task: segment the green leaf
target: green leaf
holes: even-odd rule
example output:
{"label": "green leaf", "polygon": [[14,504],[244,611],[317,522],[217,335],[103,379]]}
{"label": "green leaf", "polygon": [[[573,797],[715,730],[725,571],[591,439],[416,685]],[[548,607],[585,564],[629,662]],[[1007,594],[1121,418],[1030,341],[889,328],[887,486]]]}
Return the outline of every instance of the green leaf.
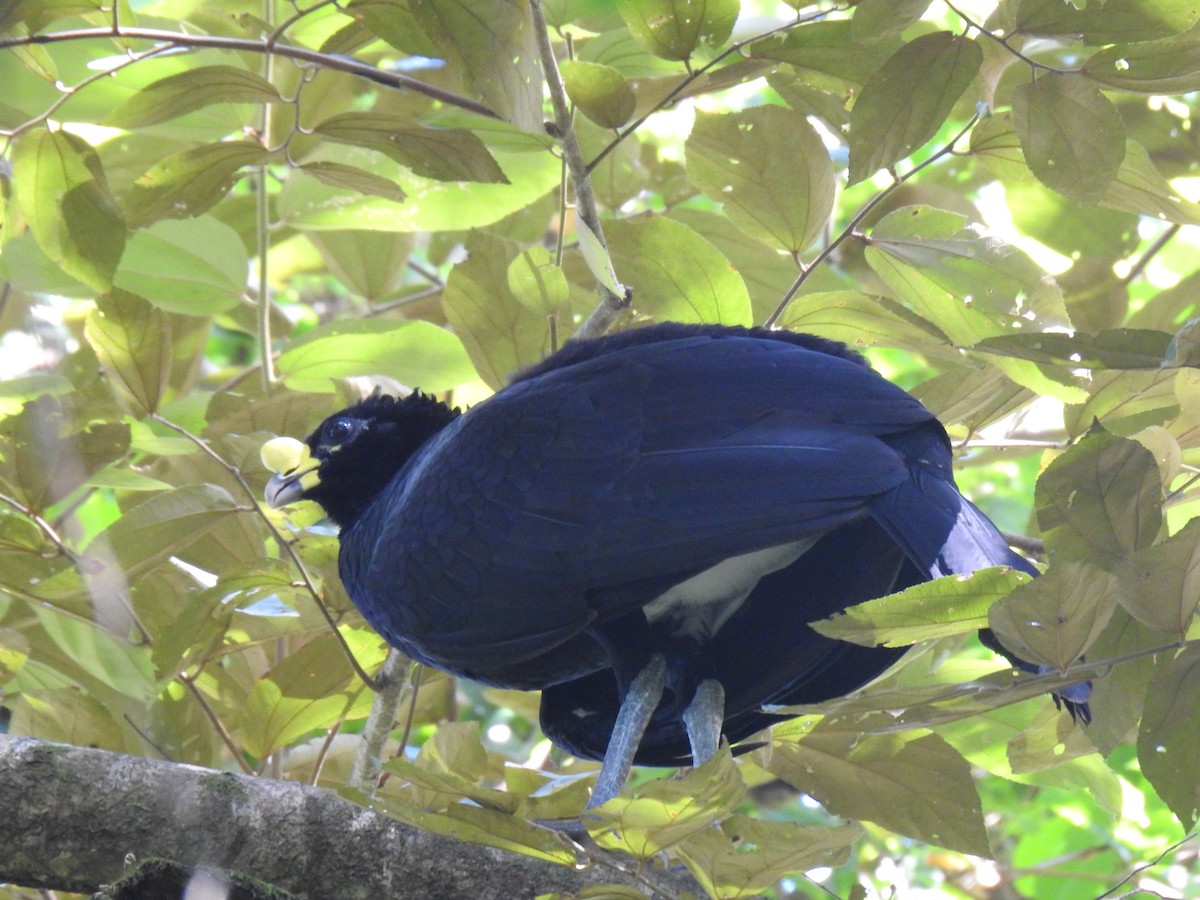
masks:
{"label": "green leaf", "polygon": [[1172,337],[1162,332],[1140,329],[1114,329],[1092,334],[1078,332],[1071,334],[1049,332],[1001,335],[984,339],[974,346],[975,350],[1048,364],[1103,369],[1160,369]]}
{"label": "green leaf", "polygon": [[1162,487],[1154,456],[1139,443],[1112,434],[1101,429],[1092,431],[1049,465],[1038,481],[1036,491],[1036,511],[1038,523],[1053,561],[1056,556],[1106,565],[1131,556],[1138,550],[1153,543],[1161,525]]}
{"label": "green leaf", "polygon": [[1081,204],[1091,206],[1103,199],[1119,170],[1125,154],[1125,129],[1116,107],[1088,80],[1076,75],[1051,73],[1016,88],[1013,94],[1013,121],[1021,142],[1027,164],[1041,182]]}
{"label": "green leaf", "polygon": [[728,749],[723,749],[707,762],[681,777],[649,781],[628,790],[589,812],[588,827],[597,843],[608,849],[621,851],[643,858],[659,853],[710,827],[714,821],[732,812],[746,794],[746,787]]}
{"label": "green leaf", "polygon": [[518,253],[514,244],[483,233],[475,233],[467,243],[468,259],[454,266],[447,280],[442,302],[448,321],[462,340],[479,376],[492,388],[498,390],[516,370],[539,361],[547,350],[548,326],[544,315],[536,313],[517,301],[508,288],[508,270]]}
{"label": "green leaf", "polygon": [[66,132],[34,128],[24,132],[14,140],[12,155],[14,189],[30,228],[47,257],[72,277],[99,291],[108,290],[125,246],[126,228],[124,219],[109,191],[100,161],[94,150],[83,139]]}
{"label": "green leaf", "polygon": [[1154,217],[1170,222],[1195,225],[1200,224],[1200,205],[1185,198],[1170,184],[1156,168],[1147,151],[1141,144],[1131,140],[1127,142],[1125,154],[1120,170],[1102,201],[1104,205],[1117,209]]}
{"label": "green leaf", "polygon": [[1137,740],[1138,758],[1143,773],[1186,830],[1190,830],[1196,822],[1200,805],[1200,718],[1194,713],[1200,704],[1200,647],[1187,647],[1173,660],[1160,668],[1150,682],[1146,695],[1143,717]]}
{"label": "green leaf", "polygon": [[336,115],[322,122],[314,128],[315,133],[333,141],[362,147],[382,153],[420,176],[438,181],[466,181],[492,183],[506,183],[505,175],[482,141],[473,133],[464,129],[431,128],[415,124],[408,118],[372,112],[349,112]]}
{"label": "green leaf", "polygon": [[1027,34],[1058,36],[1081,36],[1086,45],[1147,41],[1180,33],[1190,28],[1200,17],[1200,9],[1188,0],[1108,0],[1104,3],[1088,2],[1084,8],[1057,0],[1020,0],[1014,30]]}
{"label": "green leaf", "polygon": [[725,204],[725,212],[745,233],[795,254],[808,247],[829,223],[835,193],[833,168],[823,141],[803,116],[780,105],[765,105],[727,114],[698,114],[686,145],[688,178],[714,201]]}
{"label": "green leaf", "polygon": [[958,99],[975,77],[982,62],[982,53],[975,41],[947,32],[938,32],[922,36],[907,44],[885,62],[866,83],[851,112],[849,182],[854,184],[909,155],[935,135]]}
{"label": "green leaf", "polygon": [[414,241],[411,234],[358,230],[310,232],[307,239],[317,248],[330,271],[353,292],[371,302],[378,302],[389,297],[398,290],[405,276]]}
{"label": "green leaf", "polygon": [[180,218],[199,215],[218,203],[239,179],[245,167],[266,162],[273,155],[259,144],[248,141],[229,141],[195,147],[169,157],[156,165],[139,178],[124,200],[131,217],[140,226],[165,218]]}
{"label": "green leaf", "polygon": [[936,734],[915,732],[867,737],[856,727],[842,729],[828,719],[796,742],[774,740],[767,770],[818,800],[832,814],[852,819],[873,821],[897,833],[983,857],[991,854],[978,796],[967,760]]}
{"label": "green leaf", "polygon": [[407,195],[400,187],[387,179],[362,169],[334,162],[323,162],[319,161],[302,164],[299,169],[325,184],[335,188],[341,188],[383,198],[398,203],[404,201]]}
{"label": "green leaf", "polygon": [[245,69],[224,65],[214,65],[195,68],[163,78],[140,90],[115,110],[105,124],[116,128],[132,129],[157,124],[213,104],[246,102],[251,103],[279,102],[283,99],[273,85],[258,75]]}
{"label": "green leaf", "polygon": [[808,871],[819,866],[835,866],[845,861],[853,844],[862,834],[862,828],[853,824],[830,827],[803,826],[792,822],[762,820],[742,815],[734,815],[722,821],[719,828],[705,829],[686,840],[676,851],[710,896],[726,898],[759,897],[776,885],[783,876]]}
{"label": "green leaf", "polygon": [[630,85],[619,71],[608,66],[577,60],[566,60],[561,65],[561,72],[568,95],[584,115],[603,128],[616,129],[626,122],[634,115],[637,99]]}
{"label": "green leaf", "polygon": [[265,678],[257,682],[246,698],[243,714],[241,734],[246,751],[261,760],[277,749],[291,744],[310,732],[327,728],[341,717],[349,702],[345,696],[339,695],[314,699],[287,697],[271,679]]}
{"label": "green leaf", "polygon": [[46,608],[33,606],[31,610],[59,650],[89,675],[121,694],[143,703],[149,702],[156,693],[155,677],[148,648],[133,645],[91,624],[71,618]]}
{"label": "green leaf", "polygon": [[1181,641],[1185,639],[1200,600],[1200,518],[1192,520],[1177,534],[1160,543],[1140,550],[1115,569],[1122,585],[1121,603],[1134,618],[1155,631],[1176,635]]}
{"label": "green leaf", "polygon": [[1000,599],[1007,596],[1017,587],[1032,580],[1028,574],[1006,567],[996,567],[977,571],[972,574],[950,576],[919,584],[888,596],[852,606],[834,616],[809,624],[817,631],[825,636],[865,646],[903,647],[924,640],[937,639],[986,627],[989,608]]}
{"label": "green leaf", "polygon": [[956,352],[946,347],[947,339],[937,328],[888,298],[872,296],[855,291],[829,291],[800,295],[791,302],[778,324],[786,329],[810,333],[842,342],[859,350],[877,346],[898,347],[935,356],[950,356]]}
{"label": "green leaf", "polygon": [[549,251],[542,246],[535,246],[521,252],[510,264],[507,271],[507,282],[510,291],[518,301],[533,311],[548,315],[553,313],[566,303],[569,297],[569,286],[563,270],[554,263]]}
{"label": "green leaf", "polygon": [[588,269],[599,286],[618,296],[624,295],[625,290],[616,277],[611,256],[599,237],[581,217],[576,224],[578,248]]}
{"label": "green leaf", "polygon": [[170,323],[166,315],[138,296],[122,292],[117,292],[98,299],[96,307],[88,316],[85,326],[85,335],[109,377],[140,410],[147,413],[155,412],[167,388],[172,364],[172,349]]}
{"label": "green leaf", "polygon": [[851,20],[853,37],[856,41],[865,43],[881,38],[899,34],[905,29],[919,20],[930,5],[931,0],[862,0],[855,6]]}
{"label": "green leaf", "polygon": [[974,371],[950,371],[923,382],[912,389],[911,394],[935,414],[944,424],[959,423],[974,432],[1029,402],[1033,392],[1016,384],[995,367],[988,366]]}
{"label": "green leaf", "polygon": [[881,62],[902,46],[898,40],[888,40],[865,43],[854,39],[852,21],[818,21],[789,30],[786,35],[775,36],[754,42],[750,47],[753,56],[789,63],[802,74],[811,73],[818,76],[829,76],[854,85],[864,84],[879,67]]}
{"label": "green leaf", "polygon": [[329,394],[334,391],[333,379],[371,375],[384,375],[409,386],[429,392],[443,391],[473,380],[475,375],[460,339],[449,331],[427,322],[368,319],[349,319],[334,321],[311,331],[295,342],[279,357],[277,365],[285,383],[290,389]]}
{"label": "green leaf", "polygon": [[194,316],[207,316],[230,310],[241,301],[246,291],[248,255],[241,238],[232,228],[214,217],[202,216],[184,220],[164,220],[139,231],[130,240],[114,279],[116,287],[142,297],[162,310]]}
{"label": "green leaf", "polygon": [[655,217],[610,222],[606,226],[606,237],[614,266],[624,284],[633,289],[633,308],[660,321],[698,322],[748,325],[752,322],[749,296],[741,277],[713,245],[682,224],[665,218]]}
{"label": "green leaf", "polygon": [[479,97],[504,120],[525,131],[534,132],[542,128],[542,81],[537,47],[530,17],[526,8],[509,0],[410,0],[407,6],[439,57],[447,61],[449,71],[458,77],[469,94]]}
{"label": "green leaf", "polygon": [[421,203],[400,203],[382,196],[363,196],[360,186],[351,188],[327,184],[328,178],[290,178],[279,195],[278,211],[283,223],[299,229],[334,230],[367,228],[383,231],[455,231],[486,226],[523,209],[557,186],[561,175],[561,162],[551,152],[526,148],[506,152],[496,148],[493,155],[505,173],[509,183],[444,182],[421,178],[381,154],[358,147],[331,145],[319,149],[313,161],[329,162],[373,172],[410,197],[420,197]]}
{"label": "green leaf", "polygon": [[1102,84],[1125,92],[1155,94],[1180,94],[1200,90],[1200,43],[1193,37],[1187,36],[1182,38],[1138,44],[1121,44],[1101,50],[1087,60],[1082,70],[1087,77]]}
{"label": "green leaf", "polygon": [[1054,562],[1042,576],[1020,587],[991,607],[988,616],[989,625],[1002,644],[1019,658],[1037,664],[1049,666],[1063,672],[1076,663],[1102,632],[1117,605],[1120,589],[1115,575],[1087,563],[1066,560]]}
{"label": "green leaf", "polygon": [[717,48],[729,39],[740,9],[739,0],[618,0],[618,9],[630,31],[641,46],[654,55],[665,59],[682,61],[687,59],[702,42]]}

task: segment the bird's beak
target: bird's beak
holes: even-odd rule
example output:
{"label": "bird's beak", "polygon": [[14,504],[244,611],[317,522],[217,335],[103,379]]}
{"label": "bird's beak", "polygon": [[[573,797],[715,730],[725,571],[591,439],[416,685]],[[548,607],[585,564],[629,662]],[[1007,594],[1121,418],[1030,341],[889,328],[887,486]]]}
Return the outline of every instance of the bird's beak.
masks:
{"label": "bird's beak", "polygon": [[313,457],[307,444],[290,437],[270,439],[261,449],[261,457],[265,467],[275,473],[265,486],[264,497],[269,507],[278,508],[301,499],[305,493],[319,484],[319,461]]}

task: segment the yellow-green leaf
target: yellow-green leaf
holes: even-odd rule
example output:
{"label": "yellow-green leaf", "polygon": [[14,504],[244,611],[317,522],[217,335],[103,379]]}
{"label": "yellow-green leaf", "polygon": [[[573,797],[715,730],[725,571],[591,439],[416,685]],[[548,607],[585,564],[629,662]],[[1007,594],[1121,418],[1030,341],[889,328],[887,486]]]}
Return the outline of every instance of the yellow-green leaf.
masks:
{"label": "yellow-green leaf", "polygon": [[1141,549],[1115,569],[1122,585],[1121,603],[1130,614],[1151,629],[1185,638],[1200,603],[1200,518],[1192,520],[1177,534],[1159,544]]}
{"label": "yellow-green leaf", "polygon": [[1191,830],[1200,814],[1200,718],[1195,714],[1200,705],[1200,647],[1190,647],[1183,650],[1176,658],[1160,668],[1150,682],[1146,695],[1144,711],[1137,742],[1141,770],[1187,831]]}
{"label": "yellow-green leaf", "polygon": [[725,204],[725,212],[744,232],[777,247],[796,254],[808,247],[829,223],[835,192],[833,168],[824,143],[802,115],[779,105],[765,105],[727,114],[698,114],[686,147],[688,177],[712,200]]}
{"label": "yellow-green leaf", "polygon": [[109,376],[141,411],[148,413],[156,411],[166,389],[172,365],[172,351],[170,323],[166,315],[141,298],[125,292],[115,292],[97,300],[97,307],[89,314],[85,326],[85,335]]}
{"label": "yellow-green leaf", "polygon": [[227,65],[201,66],[166,77],[143,88],[117,108],[105,123],[111,126],[128,129],[139,128],[163,122],[213,104],[244,102],[252,103],[281,102],[282,98],[274,86],[259,75],[248,70]]}
{"label": "yellow-green leaf", "polygon": [[518,301],[533,311],[550,315],[568,301],[569,289],[566,277],[561,268],[555,264],[548,250],[540,246],[535,246],[523,251],[508,266],[507,279],[509,289]]}
{"label": "yellow-green leaf", "polygon": [[661,58],[681,61],[689,58],[694,50],[702,43],[719,46],[728,40],[740,9],[739,0],[618,0],[618,9],[634,37],[646,50]]}
{"label": "yellow-green leaf", "polygon": [[635,110],[637,99],[630,85],[619,71],[608,66],[577,60],[566,60],[561,65],[562,76],[568,95],[584,115],[603,128],[618,128],[631,118]]}
{"label": "yellow-green leaf", "polygon": [[979,570],[973,574],[949,576],[913,586],[903,591],[853,606],[834,616],[810,624],[814,629],[826,636],[866,646],[902,647],[924,640],[935,639],[986,627],[989,608],[998,600],[1008,595],[1017,587],[1030,581],[1029,575],[1006,566]]}
{"label": "yellow-green leaf", "polygon": [[248,141],[229,141],[195,147],[164,159],[139,178],[124,200],[133,220],[143,225],[168,217],[177,218],[200,215],[220,201],[241,176],[243,168],[268,161],[271,153],[259,144]]}
{"label": "yellow-green leaf", "polygon": [[934,136],[959,98],[974,78],[982,62],[982,51],[974,41],[947,31],[924,35],[907,44],[884,63],[866,83],[851,112],[849,179],[854,184],[906,157]]}
{"label": "yellow-green leaf", "polygon": [[12,154],[14,188],[29,226],[46,256],[71,276],[99,291],[107,290],[125,247],[126,228],[124,219],[109,191],[99,157],[84,140],[67,132],[33,128],[15,138]]}
{"label": "yellow-green leaf", "polygon": [[1023,149],[1026,162],[1041,182],[1079,203],[1090,207],[1103,199],[1119,170],[1125,154],[1125,128],[1116,107],[1088,80],[1078,75],[1052,73],[1015,88],[1013,96],[1013,121]]}
{"label": "yellow-green leaf", "polygon": [[991,607],[988,616],[989,625],[1005,648],[1027,662],[1051,667],[1063,672],[1078,662],[1107,625],[1118,602],[1120,586],[1116,576],[1090,564],[1068,560],[1054,563],[1044,575],[1020,587]]}

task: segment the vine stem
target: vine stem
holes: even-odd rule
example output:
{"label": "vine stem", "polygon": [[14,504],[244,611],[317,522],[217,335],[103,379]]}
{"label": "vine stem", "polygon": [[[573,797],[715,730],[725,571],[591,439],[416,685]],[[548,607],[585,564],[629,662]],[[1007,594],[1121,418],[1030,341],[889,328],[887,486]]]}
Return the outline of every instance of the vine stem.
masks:
{"label": "vine stem", "polygon": [[475,100],[400,73],[382,71],[370,65],[339,55],[329,54],[279,42],[273,38],[267,41],[214,35],[196,35],[157,29],[125,27],[115,23],[112,27],[67,30],[42,34],[25,35],[0,39],[0,50],[18,47],[84,40],[103,39],[145,40],[162,42],[172,47],[210,48],[246,52],[266,53],[312,64],[353,75],[392,88],[411,91],[441,102],[493,119],[502,118],[489,107]]}
{"label": "vine stem", "polygon": [[[589,168],[573,128],[571,107],[551,43],[541,0],[530,0],[530,10],[544,73],[555,115],[555,125],[564,160],[573,187],[577,214],[596,237],[602,247],[607,248],[590,179]],[[629,299],[618,295],[602,284],[598,284],[601,301],[577,331],[576,338],[596,337],[605,334],[629,304]]]}
{"label": "vine stem", "polygon": [[893,180],[888,187],[874,195],[859,211],[841,232],[821,250],[811,263],[801,266],[800,274],[786,292],[775,309],[763,324],[769,328],[775,325],[815,268],[826,260],[844,240],[857,232],[857,228],[874,209],[901,186],[917,174],[951,152],[957,143],[972,129],[979,119],[977,112],[955,136],[928,158]]}

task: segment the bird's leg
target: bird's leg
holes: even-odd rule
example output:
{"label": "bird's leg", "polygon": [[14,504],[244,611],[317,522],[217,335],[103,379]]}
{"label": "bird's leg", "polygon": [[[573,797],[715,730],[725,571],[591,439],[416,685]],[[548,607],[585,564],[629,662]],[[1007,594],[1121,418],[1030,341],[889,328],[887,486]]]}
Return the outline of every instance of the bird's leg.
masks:
{"label": "bird's leg", "polygon": [[691,701],[682,714],[690,745],[694,766],[699,766],[715,755],[719,747],[724,715],[724,704],[725,698],[723,686],[716,679],[708,678],[700,682]]}
{"label": "bird's leg", "polygon": [[632,681],[622,701],[591,798],[586,807],[590,809],[599,806],[616,796],[624,785],[642,737],[663,694],[666,676],[666,665],[663,655],[655,653]]}

